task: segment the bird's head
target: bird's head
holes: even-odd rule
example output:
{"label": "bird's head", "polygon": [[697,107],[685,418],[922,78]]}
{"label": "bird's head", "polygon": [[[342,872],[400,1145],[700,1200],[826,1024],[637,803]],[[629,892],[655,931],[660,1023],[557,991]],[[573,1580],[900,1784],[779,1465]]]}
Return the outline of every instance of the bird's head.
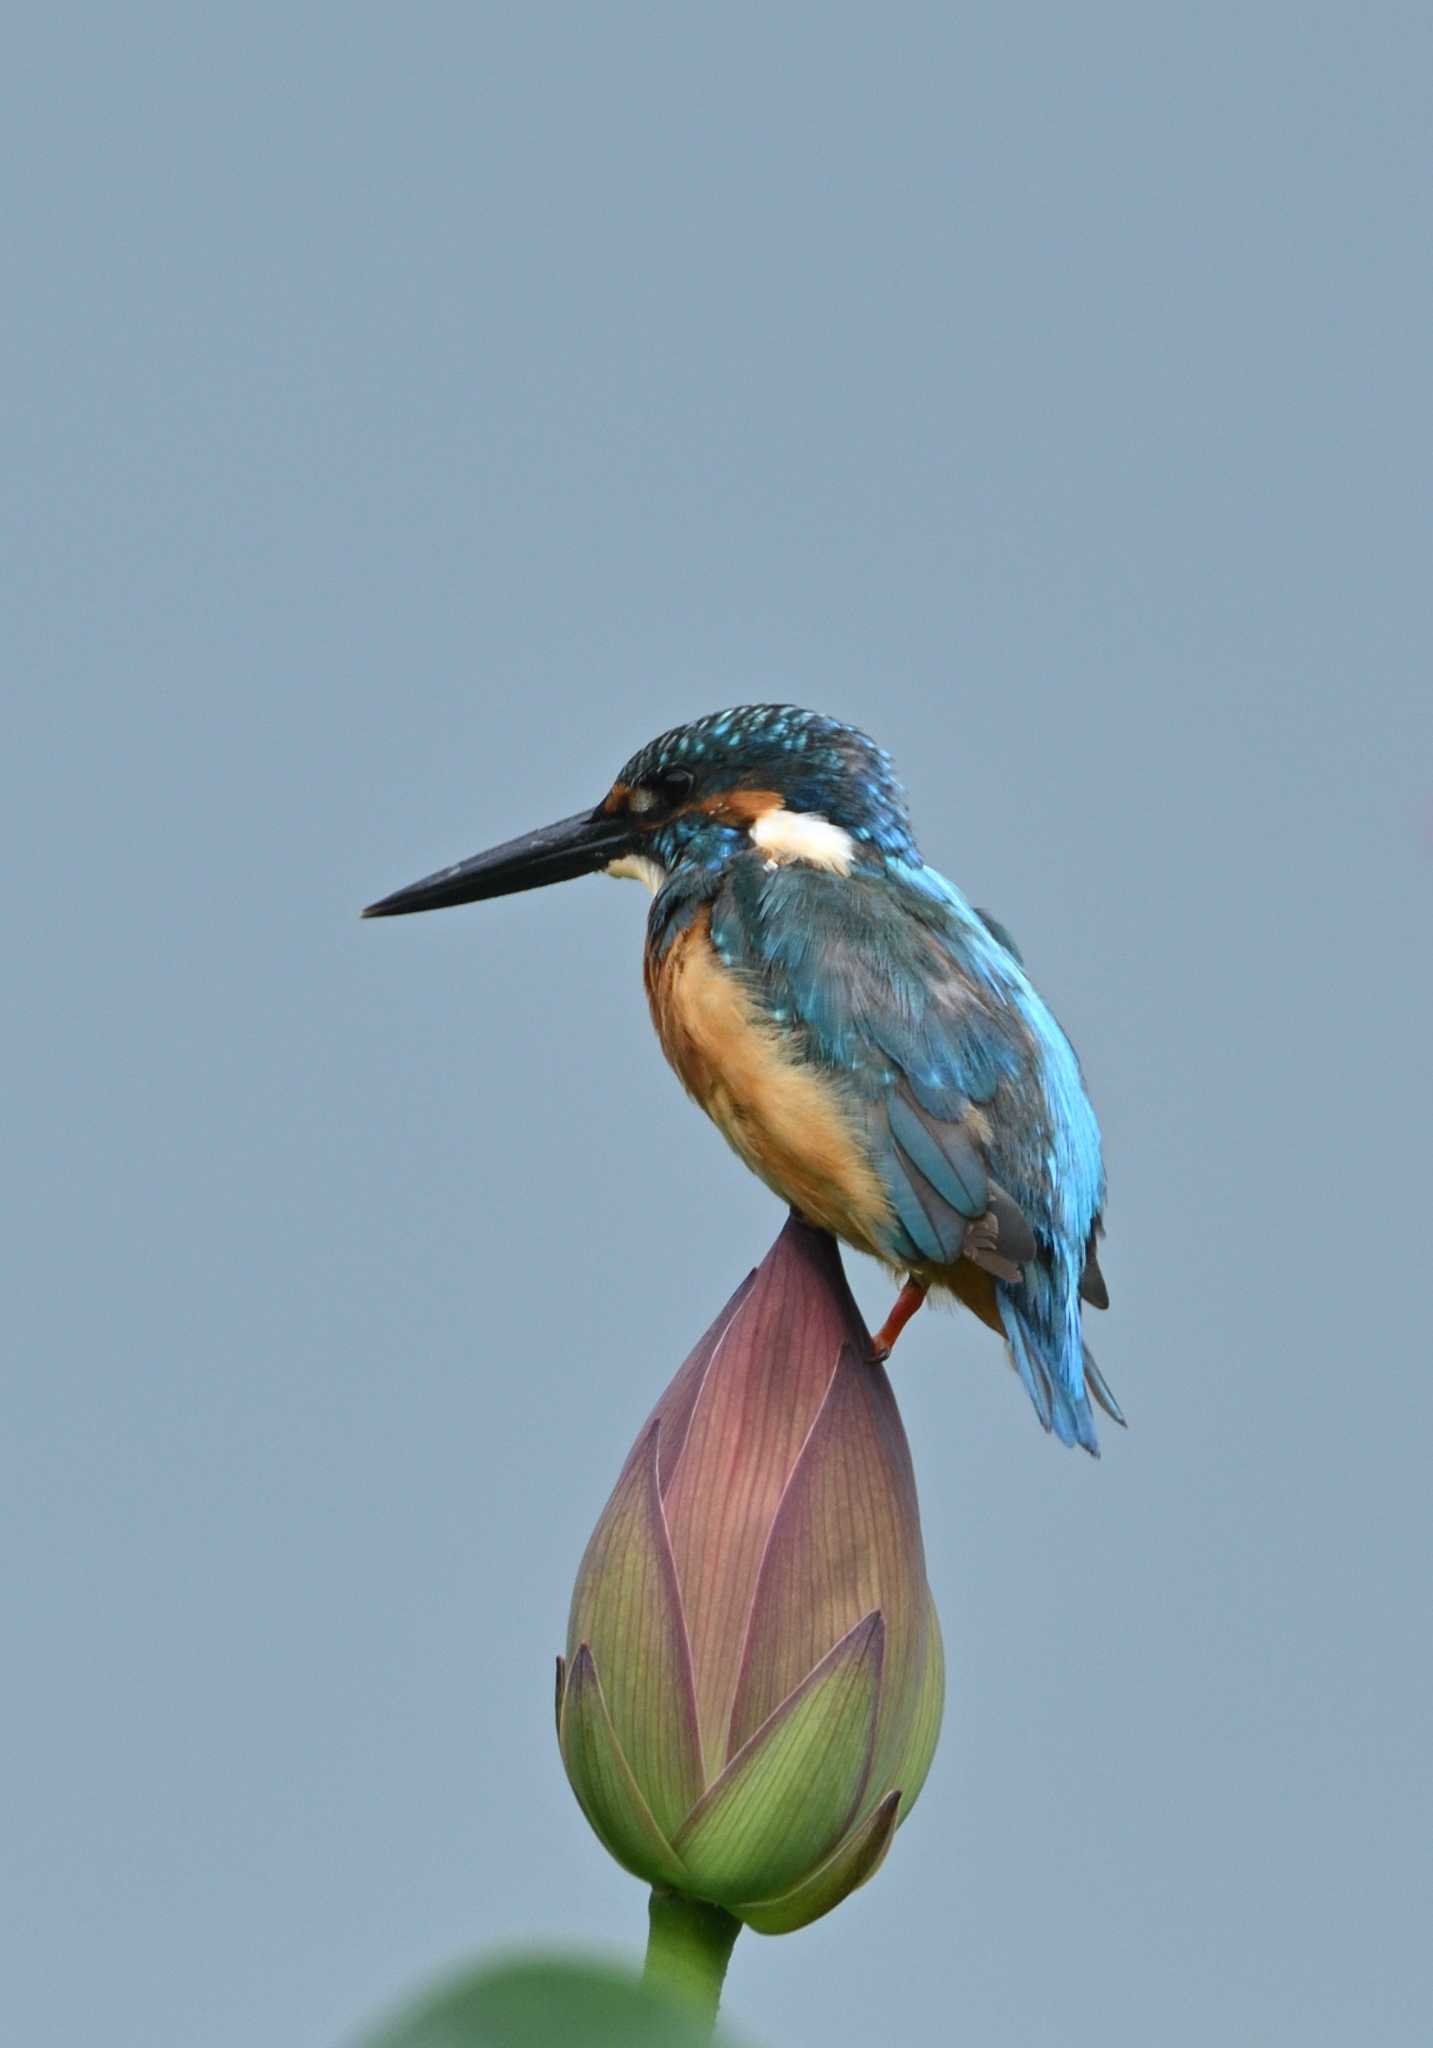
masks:
{"label": "bird's head", "polygon": [[435,873],[368,906],[364,916],[391,916],[482,900],[598,871],[641,878],[655,889],[681,867],[718,867],[755,845],[774,860],[806,860],[844,873],[863,859],[914,852],[904,798],[886,755],[858,730],[824,715],[784,705],[754,705],[718,712],[663,734],[633,754],[597,806]]}

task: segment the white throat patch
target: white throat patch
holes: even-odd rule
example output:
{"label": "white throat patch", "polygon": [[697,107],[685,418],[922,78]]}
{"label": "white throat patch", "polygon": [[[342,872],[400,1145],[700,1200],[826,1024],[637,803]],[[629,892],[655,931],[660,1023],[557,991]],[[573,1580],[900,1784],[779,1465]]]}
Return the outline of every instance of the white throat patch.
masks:
{"label": "white throat patch", "polygon": [[634,879],[644,884],[654,896],[666,881],[666,872],[658,862],[641,853],[623,854],[606,866],[605,872],[609,877]]}
{"label": "white throat patch", "polygon": [[854,842],[850,834],[821,815],[795,812],[779,807],[761,814],[750,827],[752,843],[766,854],[771,863],[802,861],[844,876],[850,873],[855,851]]}

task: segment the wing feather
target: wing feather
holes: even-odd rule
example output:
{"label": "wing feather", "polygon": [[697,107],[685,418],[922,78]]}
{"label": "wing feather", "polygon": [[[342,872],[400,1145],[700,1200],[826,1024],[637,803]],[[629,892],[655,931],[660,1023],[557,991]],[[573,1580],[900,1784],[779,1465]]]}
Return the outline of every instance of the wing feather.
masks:
{"label": "wing feather", "polygon": [[928,921],[908,913],[874,877],[838,877],[802,866],[769,867],[756,855],[733,863],[712,908],[712,937],[725,963],[743,973],[772,1020],[802,1033],[805,1057],[839,1078],[860,1109],[873,1161],[893,1208],[889,1255],[913,1263],[953,1264],[963,1253],[1001,1279],[1018,1282],[1023,1262],[1036,1255],[1036,1234],[1018,1202],[992,1175],[988,1103],[1029,1057],[1009,1003],[993,1001]]}

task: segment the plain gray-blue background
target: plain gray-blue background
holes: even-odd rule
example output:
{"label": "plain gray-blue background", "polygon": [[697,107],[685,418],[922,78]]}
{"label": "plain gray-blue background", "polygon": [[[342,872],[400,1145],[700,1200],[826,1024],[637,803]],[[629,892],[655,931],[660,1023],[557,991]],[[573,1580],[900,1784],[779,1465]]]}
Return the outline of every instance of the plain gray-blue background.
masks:
{"label": "plain gray-blue background", "polygon": [[[862,722],[896,754],[928,856],[1010,923],[1080,1049],[1106,1127],[1112,1186],[1099,1355],[1134,1424],[1096,1466],[1045,1441],[988,1332],[926,1315],[896,1358],[953,1676],[937,1769],[879,1882],[813,1931],[738,1945],[729,2010],[772,2048],[949,2038],[994,2048],[1415,2043],[1429,2028],[1430,885],[1430,17],[1425,7],[174,7],[34,9],[11,25],[4,66],[3,579],[6,888],[4,1566],[5,2034],[29,2044],[331,2044],[442,1965],[538,1937],[637,1952],[644,1899],[589,1839],[557,1765],[549,1695],[573,1568],[629,1439],[658,1388],[781,1220],[663,1068],[639,988],[641,896],[600,881],[400,925],[360,926],[359,904],[435,866],[596,799],[631,748],[674,721],[735,701],[785,696]],[[886,1284],[856,1265],[867,1313],[884,1312]]]}

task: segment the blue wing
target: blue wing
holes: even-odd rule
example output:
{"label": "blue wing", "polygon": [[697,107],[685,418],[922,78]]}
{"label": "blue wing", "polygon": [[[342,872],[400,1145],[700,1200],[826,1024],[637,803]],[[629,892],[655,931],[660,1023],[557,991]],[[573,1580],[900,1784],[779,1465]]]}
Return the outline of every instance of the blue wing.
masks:
{"label": "blue wing", "polygon": [[[963,967],[944,934],[913,914],[887,882],[857,873],[845,878],[799,864],[770,869],[757,857],[733,862],[712,911],[712,939],[724,963],[745,975],[774,1022],[799,1034],[806,1059],[837,1076],[862,1112],[870,1147],[894,1211],[890,1255],[913,1263],[952,1264],[966,1248],[973,1225],[996,1209],[1008,1278],[1036,1251],[1031,1218],[1001,1186],[992,1153],[1000,1148],[991,1110],[998,1093],[1018,1092],[1032,1059],[1029,1037],[1012,1006]],[[1029,1194],[1038,1194],[1029,1171],[1020,1174]]]}
{"label": "blue wing", "polygon": [[[1094,1449],[1078,1304],[1083,1277],[1089,1299],[1103,1296],[1092,1247],[1103,1193],[1098,1134],[1069,1045],[1031,988],[1007,935],[929,870],[886,867],[840,875],[799,864],[771,868],[755,853],[730,864],[712,907],[711,937],[724,964],[742,973],[772,1020],[798,1038],[804,1058],[839,1078],[864,1123],[870,1154],[891,1202],[889,1257],[914,1266],[950,1266],[963,1256],[994,1276],[999,1312],[1014,1362],[1046,1427]],[[1104,1383],[1092,1374],[1089,1384],[1100,1399]]]}

